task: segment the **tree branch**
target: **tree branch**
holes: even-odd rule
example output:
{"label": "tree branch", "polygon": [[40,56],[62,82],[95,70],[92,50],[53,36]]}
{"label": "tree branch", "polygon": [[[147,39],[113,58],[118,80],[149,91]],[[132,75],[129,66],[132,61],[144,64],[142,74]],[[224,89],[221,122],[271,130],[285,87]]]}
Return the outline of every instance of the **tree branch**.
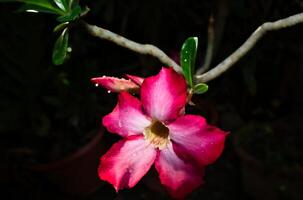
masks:
{"label": "tree branch", "polygon": [[257,28],[249,38],[234,52],[214,68],[207,72],[201,75],[197,75],[196,78],[197,82],[207,82],[216,78],[226,71],[244,56],[248,51],[252,49],[255,44],[264,36],[266,32],[270,31],[277,30],[293,26],[300,23],[303,23],[303,13],[301,13],[273,22],[267,22]]}
{"label": "tree branch", "polygon": [[[244,56],[248,51],[252,49],[257,42],[264,36],[266,32],[285,28],[290,27],[303,22],[303,13],[301,13],[282,19],[278,20],[274,22],[267,22],[257,28],[249,38],[234,52],[228,57],[220,63],[216,67],[201,75],[195,76],[197,83],[206,82],[210,81],[216,78],[222,74],[226,71]],[[172,66],[176,72],[182,73],[182,70],[180,66],[163,52],[162,50],[157,47],[153,45],[147,44],[142,44],[135,42],[117,34],[103,28],[83,22],[84,25],[90,34],[94,36],[98,37],[102,39],[108,40],[116,44],[141,54],[145,54],[153,56],[158,59],[164,64],[168,66]]]}
{"label": "tree branch", "polygon": [[205,61],[203,65],[198,69],[196,71],[195,75],[199,75],[204,73],[209,70],[210,66],[211,66],[212,60],[216,53],[218,48],[220,45],[225,27],[227,16],[229,12],[230,7],[229,5],[231,0],[218,0],[218,6],[216,14],[214,18],[211,17],[208,26],[207,51],[206,49]]}
{"label": "tree branch", "polygon": [[209,67],[210,67],[213,56],[214,46],[214,37],[215,33],[214,28],[214,18],[212,15],[209,20],[208,29],[207,47],[206,52],[205,61],[203,65],[199,68],[197,69],[196,74],[201,74],[207,71],[208,71]]}
{"label": "tree branch", "polygon": [[94,25],[91,25],[85,22],[83,22],[84,25],[90,34],[94,36],[98,37],[102,39],[108,40],[118,45],[126,48],[138,53],[143,54],[150,55],[156,58],[165,65],[173,67],[175,71],[181,73],[182,71],[181,67],[173,60],[165,54],[162,50],[155,46],[150,44],[141,44],[128,39],[122,36],[117,34],[110,31]]}

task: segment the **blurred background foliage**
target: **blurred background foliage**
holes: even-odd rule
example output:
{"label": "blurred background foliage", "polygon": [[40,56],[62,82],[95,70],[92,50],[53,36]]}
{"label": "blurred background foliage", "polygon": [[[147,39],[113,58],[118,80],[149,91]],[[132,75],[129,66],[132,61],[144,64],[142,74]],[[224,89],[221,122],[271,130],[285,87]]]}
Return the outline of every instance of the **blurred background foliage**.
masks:
{"label": "blurred background foliage", "polygon": [[[89,81],[91,77],[109,75],[122,77],[125,73],[146,76],[157,73],[162,64],[150,56],[143,56],[87,34],[83,27],[76,24],[69,29],[69,45],[73,49],[64,65],[56,66],[52,65],[52,50],[59,33],[52,33],[57,24],[56,17],[48,14],[16,12],[21,4],[0,4],[0,129],[1,169],[12,169],[14,179],[8,182],[0,182],[9,199],[76,199],[154,199],[156,194],[145,185],[141,183],[132,190],[123,191],[118,194],[107,184],[94,193],[85,197],[63,194],[43,178],[24,171],[21,166],[25,163],[34,163],[57,159],[76,149],[89,140],[92,131],[99,128],[101,116],[111,111],[116,102],[116,94],[109,94],[103,89],[94,87]],[[303,24],[283,30],[269,33],[242,59],[229,71],[217,79],[209,83],[209,90],[206,94],[192,98],[195,103],[211,102],[219,117],[218,127],[231,131],[223,156],[213,165],[207,168],[205,185],[190,195],[189,199],[255,199],[244,186],[241,162],[232,144],[235,136],[246,130],[242,140],[243,148],[258,159],[266,159],[269,169],[276,165],[286,166],[290,163],[302,167],[302,127],[303,97],[302,93],[303,59]],[[192,36],[199,37],[199,43],[196,66],[201,66],[204,60],[207,41],[207,29],[209,17],[213,15],[215,19],[215,47],[212,67],[217,64],[240,46],[253,31],[265,21],[273,21],[303,11],[303,3],[299,0],[222,0],[211,1],[185,0],[124,1],[120,0],[82,0],[79,5],[88,7],[92,10],[82,19],[90,23],[103,27],[138,42],[154,44],[170,55],[179,51],[185,39]],[[302,191],[288,189],[293,186],[282,183],[277,190],[280,197],[270,197],[274,199],[301,199]],[[159,199],[168,199],[166,195],[158,194]]]}

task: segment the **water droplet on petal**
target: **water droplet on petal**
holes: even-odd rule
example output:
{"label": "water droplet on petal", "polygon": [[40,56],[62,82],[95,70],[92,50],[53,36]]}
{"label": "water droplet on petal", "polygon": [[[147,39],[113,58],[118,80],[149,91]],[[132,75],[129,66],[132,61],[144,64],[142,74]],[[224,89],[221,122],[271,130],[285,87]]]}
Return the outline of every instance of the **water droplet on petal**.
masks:
{"label": "water droplet on petal", "polygon": [[94,85],[97,87],[100,85],[97,83]]}
{"label": "water droplet on petal", "polygon": [[111,90],[108,90],[107,93],[111,93]]}

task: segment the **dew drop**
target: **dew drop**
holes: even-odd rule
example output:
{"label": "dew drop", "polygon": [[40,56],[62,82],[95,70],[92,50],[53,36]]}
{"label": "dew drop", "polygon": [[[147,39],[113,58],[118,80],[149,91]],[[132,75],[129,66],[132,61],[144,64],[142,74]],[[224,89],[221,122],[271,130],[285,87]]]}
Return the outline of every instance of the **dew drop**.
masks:
{"label": "dew drop", "polygon": [[184,59],[184,62],[187,62],[187,59]]}
{"label": "dew drop", "polygon": [[109,91],[108,89],[107,93],[111,93],[110,89]]}
{"label": "dew drop", "polygon": [[98,87],[100,85],[97,83],[96,82],[95,87]]}

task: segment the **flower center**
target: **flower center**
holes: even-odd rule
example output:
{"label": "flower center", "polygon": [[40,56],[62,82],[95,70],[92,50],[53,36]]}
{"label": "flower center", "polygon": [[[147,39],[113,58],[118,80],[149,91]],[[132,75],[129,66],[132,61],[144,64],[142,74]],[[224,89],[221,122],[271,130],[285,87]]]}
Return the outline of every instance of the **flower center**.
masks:
{"label": "flower center", "polygon": [[169,129],[162,123],[158,121],[153,121],[150,126],[149,126],[144,129],[144,133],[145,139],[150,140],[148,141],[156,147],[160,149],[160,150],[165,148],[169,142]]}

